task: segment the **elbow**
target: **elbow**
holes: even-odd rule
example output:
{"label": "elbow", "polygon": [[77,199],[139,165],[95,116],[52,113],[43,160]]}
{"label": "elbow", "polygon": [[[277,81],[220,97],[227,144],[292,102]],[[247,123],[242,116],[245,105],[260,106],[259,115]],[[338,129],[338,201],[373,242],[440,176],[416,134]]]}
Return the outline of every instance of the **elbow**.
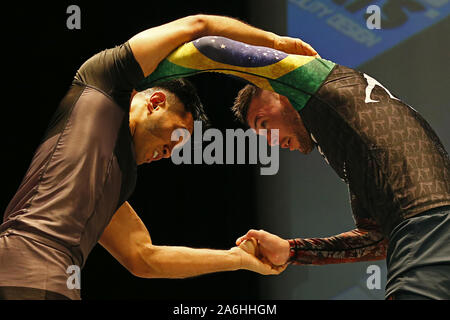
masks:
{"label": "elbow", "polygon": [[155,251],[155,247],[151,245],[146,245],[138,248],[132,262],[128,266],[128,271],[134,276],[141,278],[162,278],[162,273],[158,270],[156,261],[153,261]]}
{"label": "elbow", "polygon": [[189,24],[191,32],[191,39],[196,39],[208,34],[208,16],[204,14],[198,14],[187,17],[189,20],[188,24]]}
{"label": "elbow", "polygon": [[138,278],[149,279],[153,279],[162,278],[155,273],[151,273],[147,271],[149,270],[129,270],[132,275]]}
{"label": "elbow", "polygon": [[150,274],[147,273],[145,269],[137,267],[133,267],[131,268],[127,268],[130,273],[134,276],[140,278],[157,278],[155,277],[154,277]]}

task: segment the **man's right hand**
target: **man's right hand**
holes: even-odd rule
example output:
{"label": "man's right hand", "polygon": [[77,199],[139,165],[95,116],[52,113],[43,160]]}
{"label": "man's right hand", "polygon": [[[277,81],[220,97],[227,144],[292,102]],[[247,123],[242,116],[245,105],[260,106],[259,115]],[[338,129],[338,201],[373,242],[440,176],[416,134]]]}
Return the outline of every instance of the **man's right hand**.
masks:
{"label": "man's right hand", "polygon": [[262,258],[259,253],[258,245],[256,239],[248,239],[240,242],[239,246],[231,249],[231,251],[237,254],[241,257],[241,265],[240,269],[244,269],[258,273],[264,275],[278,275],[286,269],[287,265],[283,266],[276,266],[271,263],[267,260]]}
{"label": "man's right hand", "polygon": [[290,250],[290,246],[288,240],[283,239],[275,235],[270,233],[263,230],[249,230],[247,234],[241,237],[236,240],[236,245],[240,245],[244,241],[254,238],[258,244],[259,255],[270,261],[273,265],[278,266],[283,266],[288,262]]}

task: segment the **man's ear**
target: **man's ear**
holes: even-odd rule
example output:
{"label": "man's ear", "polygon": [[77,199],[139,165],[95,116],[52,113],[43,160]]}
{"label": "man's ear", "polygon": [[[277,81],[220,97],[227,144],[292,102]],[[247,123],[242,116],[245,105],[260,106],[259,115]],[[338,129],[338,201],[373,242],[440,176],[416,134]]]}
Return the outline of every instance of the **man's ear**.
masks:
{"label": "man's ear", "polygon": [[151,94],[149,101],[153,108],[154,109],[155,109],[166,102],[166,96],[164,92],[160,91],[156,91]]}

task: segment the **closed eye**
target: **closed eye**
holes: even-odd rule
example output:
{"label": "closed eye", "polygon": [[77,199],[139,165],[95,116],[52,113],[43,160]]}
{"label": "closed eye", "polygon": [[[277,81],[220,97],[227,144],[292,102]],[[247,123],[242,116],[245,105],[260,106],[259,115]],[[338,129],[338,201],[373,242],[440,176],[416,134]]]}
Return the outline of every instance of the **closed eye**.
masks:
{"label": "closed eye", "polygon": [[261,117],[257,117],[255,120],[255,129],[258,130],[262,128],[262,129],[266,129],[267,123],[267,121],[265,120],[261,120],[260,122]]}
{"label": "closed eye", "polygon": [[263,129],[266,129],[266,124],[267,126],[266,120],[263,120],[260,125]]}

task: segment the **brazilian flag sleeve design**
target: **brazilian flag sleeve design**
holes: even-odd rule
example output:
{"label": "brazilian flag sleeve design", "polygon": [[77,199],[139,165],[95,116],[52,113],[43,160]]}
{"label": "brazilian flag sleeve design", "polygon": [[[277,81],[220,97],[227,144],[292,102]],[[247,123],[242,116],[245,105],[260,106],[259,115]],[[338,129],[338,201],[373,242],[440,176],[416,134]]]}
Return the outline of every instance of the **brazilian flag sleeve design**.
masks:
{"label": "brazilian flag sleeve design", "polygon": [[287,97],[295,108],[299,111],[305,106],[311,96],[315,94],[335,65],[333,62],[324,59],[307,56],[289,54],[269,48],[250,45],[222,37],[208,36],[187,43],[177,48],[160,63],[154,72],[147,77],[137,86],[136,90],[142,90],[154,86],[159,82],[182,77],[186,77],[205,72],[215,72],[237,76],[263,89],[274,91]]}

